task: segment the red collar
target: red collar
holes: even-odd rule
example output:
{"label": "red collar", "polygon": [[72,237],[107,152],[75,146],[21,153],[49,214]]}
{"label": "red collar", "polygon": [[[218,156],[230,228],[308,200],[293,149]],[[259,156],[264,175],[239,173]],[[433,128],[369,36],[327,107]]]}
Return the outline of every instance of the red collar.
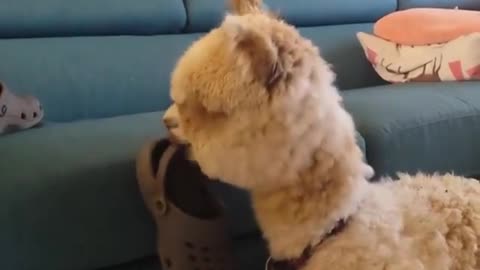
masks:
{"label": "red collar", "polygon": [[343,230],[346,226],[348,220],[342,219],[337,222],[335,226],[320,242],[313,246],[308,246],[299,257],[291,259],[283,260],[275,260],[270,257],[267,261],[266,270],[299,270],[303,268],[311,257],[314,250],[325,240],[329,237],[335,235]]}

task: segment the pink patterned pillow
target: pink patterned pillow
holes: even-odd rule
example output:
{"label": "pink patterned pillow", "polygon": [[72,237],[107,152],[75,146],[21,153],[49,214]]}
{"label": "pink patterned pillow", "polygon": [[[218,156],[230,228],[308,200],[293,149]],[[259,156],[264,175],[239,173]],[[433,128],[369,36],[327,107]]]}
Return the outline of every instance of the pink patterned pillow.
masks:
{"label": "pink patterned pillow", "polygon": [[415,46],[402,45],[365,33],[359,32],[357,36],[363,48],[367,58],[373,66],[375,70],[384,80],[396,83],[400,82],[419,81],[449,81],[480,80],[480,32],[466,35],[444,43],[438,44]]}
{"label": "pink patterned pillow", "polygon": [[445,43],[465,35],[480,31],[480,11],[452,9],[428,8],[414,8],[405,10],[393,12],[385,16],[376,22],[374,26],[374,34],[379,37],[397,43],[405,45],[425,45],[439,43]]}

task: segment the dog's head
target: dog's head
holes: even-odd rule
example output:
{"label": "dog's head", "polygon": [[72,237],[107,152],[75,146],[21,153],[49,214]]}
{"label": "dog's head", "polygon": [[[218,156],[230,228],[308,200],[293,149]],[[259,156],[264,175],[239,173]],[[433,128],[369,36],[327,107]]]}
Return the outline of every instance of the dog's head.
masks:
{"label": "dog's head", "polygon": [[234,0],[232,4],[232,14],[228,14],[220,25],[194,43],[179,60],[172,75],[171,96],[174,103],[164,116],[164,122],[175,139],[190,145],[192,157],[207,175],[240,187],[251,189],[265,189],[290,184],[327,156],[332,157],[343,147],[355,148],[353,124],[349,115],[342,109],[340,97],[333,86],[334,76],[328,65],[320,56],[317,48],[308,40],[302,37],[295,28],[274,16],[262,10],[260,0]]}

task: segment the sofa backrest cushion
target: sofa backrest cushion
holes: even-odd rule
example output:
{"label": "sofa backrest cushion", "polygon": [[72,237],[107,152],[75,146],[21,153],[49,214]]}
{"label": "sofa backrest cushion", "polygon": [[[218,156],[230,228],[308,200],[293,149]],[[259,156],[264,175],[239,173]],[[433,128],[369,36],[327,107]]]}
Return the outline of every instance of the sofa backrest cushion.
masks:
{"label": "sofa backrest cushion", "polygon": [[[145,36],[60,37],[20,39],[0,39],[0,80],[5,82],[13,92],[20,94],[30,94],[39,98],[44,107],[46,121],[63,122],[164,110],[171,102],[169,97],[170,75],[178,59],[194,40],[200,37],[202,33],[180,34]],[[382,82],[363,55],[363,51],[355,35],[358,31],[371,32],[372,23],[308,27],[299,28],[300,32],[319,46],[323,57],[330,63],[337,74],[336,84],[343,90],[381,84]]]}
{"label": "sofa backrest cushion", "polygon": [[[265,4],[271,11],[279,13],[281,17],[296,26],[314,26],[334,24],[373,22],[384,15],[395,10],[397,6],[397,0],[340,0],[330,1],[308,0],[264,0]],[[198,32],[207,31],[220,23],[226,13],[228,0],[185,0],[185,4],[188,16],[188,24],[186,28],[186,32]]]}
{"label": "sofa backrest cushion", "polygon": [[14,0],[9,1],[0,1],[0,38],[25,37],[74,36],[85,35],[120,35],[143,34],[153,34],[179,32],[186,25],[186,15],[182,0],[63,0]]}
{"label": "sofa backrest cushion", "polygon": [[385,82],[378,75],[364,56],[363,50],[356,37],[356,33],[361,32],[371,32],[373,24],[369,23],[355,24],[336,25],[312,27],[305,27],[299,28],[300,33],[305,37],[311,40],[319,48],[321,55],[331,66],[336,75],[335,85],[341,90],[347,90],[384,84]]}
{"label": "sofa backrest cushion", "polygon": [[480,0],[398,0],[398,8],[402,10],[403,9],[415,8],[420,7],[446,8],[454,8],[458,6],[459,8],[464,9],[476,10],[480,10]]}
{"label": "sofa backrest cushion", "polygon": [[119,36],[51,38],[11,39],[0,40],[0,79],[10,87],[11,91],[20,94],[30,94],[39,98],[43,105],[46,121],[56,121],[63,122],[163,110],[170,104],[169,94],[170,74],[178,58],[199,34],[173,35],[137,36]]}

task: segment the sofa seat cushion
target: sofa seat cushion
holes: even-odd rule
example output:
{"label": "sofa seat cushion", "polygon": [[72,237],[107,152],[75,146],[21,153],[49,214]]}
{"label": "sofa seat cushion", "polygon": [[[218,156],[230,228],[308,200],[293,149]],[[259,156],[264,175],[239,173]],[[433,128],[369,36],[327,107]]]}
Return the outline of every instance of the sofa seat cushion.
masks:
{"label": "sofa seat cushion", "polygon": [[352,113],[359,131],[366,141],[368,162],[375,168],[377,176],[391,175],[399,171],[413,173],[420,170],[428,172],[454,172],[459,174],[474,175],[480,173],[480,167],[478,163],[480,159],[480,106],[480,82],[453,82],[451,83],[412,83],[359,89],[344,92],[346,108]]}
{"label": "sofa seat cushion", "polygon": [[141,144],[147,139],[162,136],[163,132],[159,126],[161,113],[153,113],[91,121],[63,124],[47,124],[43,127],[6,135],[0,139],[0,152],[4,158],[0,159],[0,240],[0,252],[2,256],[1,269],[95,269],[99,267],[131,260],[150,253],[154,248],[153,226],[143,205],[135,179],[134,159]]}
{"label": "sofa seat cushion", "polygon": [[[288,22],[297,26],[313,26],[333,24],[361,23],[368,22],[373,22],[377,19],[396,9],[397,5],[396,0],[364,0],[360,3],[356,0],[316,1],[318,0],[299,0],[295,1],[287,0],[263,0],[270,11],[277,13]],[[225,0],[205,0],[201,1],[195,0],[185,0],[185,4],[188,16],[188,25],[186,30],[190,32],[200,32],[207,31],[216,26],[221,22],[227,11],[228,7]]]}
{"label": "sofa seat cushion", "polygon": [[[48,269],[94,269],[111,265],[116,265],[155,254],[155,228],[152,220],[145,208],[135,178],[135,158],[141,146],[145,141],[166,136],[160,124],[161,112],[148,113],[69,123],[47,123],[42,127],[3,136],[0,141],[0,192],[0,252],[2,256],[1,269],[43,270]],[[258,231],[247,193],[216,181],[211,183],[211,188],[224,203],[233,239],[241,239]],[[364,140],[358,135],[359,144],[364,147]]]}
{"label": "sofa seat cushion", "polygon": [[[0,162],[0,240],[0,252],[2,256],[2,269],[42,270],[47,269],[96,269],[100,267],[119,264],[150,255],[155,254],[155,231],[153,222],[145,208],[135,178],[135,158],[142,144],[148,140],[166,136],[161,124],[162,113],[157,112],[69,123],[48,123],[42,127],[3,136],[0,142],[0,153],[4,158]],[[218,182],[212,182],[212,189],[225,203],[231,224],[232,237],[237,238],[258,231],[247,193]]]}
{"label": "sofa seat cushion", "polygon": [[80,1],[68,0],[19,0],[15,1],[1,1],[0,6],[0,38],[29,37],[73,36],[80,35],[116,35],[147,34],[180,32],[186,23],[186,13],[181,0],[143,0],[139,1],[121,0],[84,0]]}

